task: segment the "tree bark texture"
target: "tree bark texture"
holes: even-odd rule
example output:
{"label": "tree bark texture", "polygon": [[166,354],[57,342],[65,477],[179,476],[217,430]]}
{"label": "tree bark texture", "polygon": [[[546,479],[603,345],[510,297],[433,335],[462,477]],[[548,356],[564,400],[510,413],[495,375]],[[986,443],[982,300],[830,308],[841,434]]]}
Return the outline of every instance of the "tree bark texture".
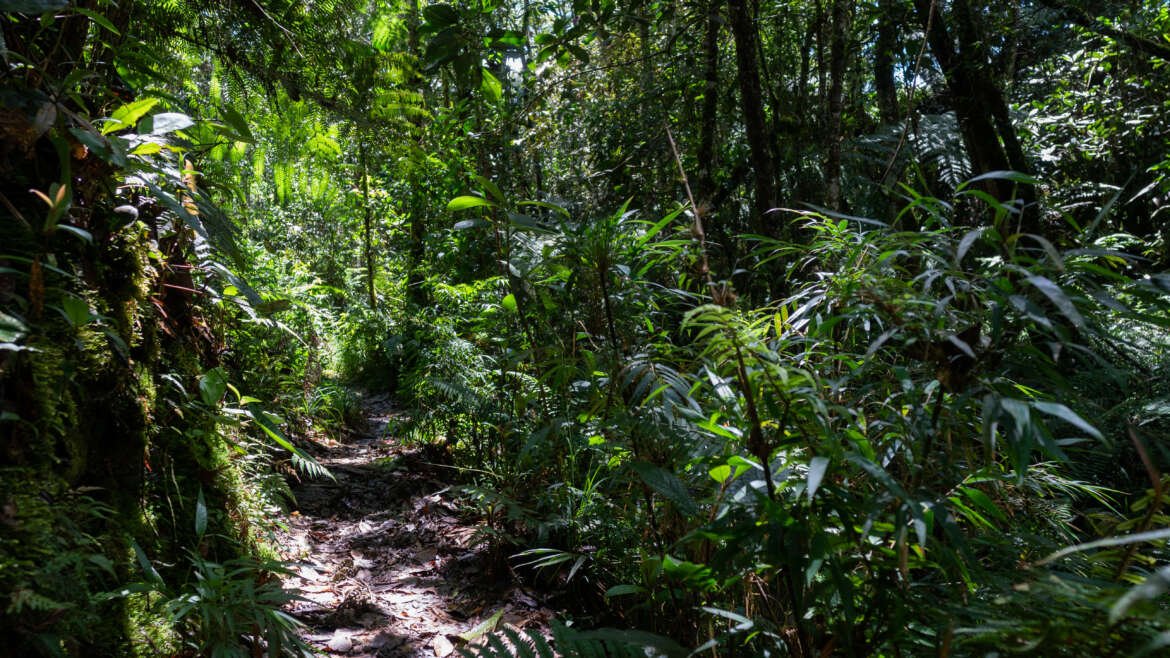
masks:
{"label": "tree bark texture", "polygon": [[898,6],[894,0],[879,0],[879,14],[874,59],[874,82],[881,121],[886,124],[892,124],[899,121],[900,115],[898,108],[894,66],[898,32]]}
{"label": "tree bark texture", "polygon": [[[958,46],[936,0],[915,0],[915,7],[920,20],[926,29],[931,52],[945,76],[962,138],[975,175],[1004,170],[1028,173],[1029,168],[1010,119],[1006,99],[986,73],[987,61],[979,56],[983,48],[977,29],[976,18],[967,0],[953,0],[951,9],[957,28]],[[1000,201],[1007,202],[1019,198],[1027,205],[1033,200],[1031,188],[1000,179],[988,179],[982,184],[986,191]],[[1034,212],[1026,212],[1021,218],[1021,229],[1034,232],[1038,227],[1032,223]]]}
{"label": "tree bark texture", "polygon": [[736,49],[737,77],[746,135],[749,145],[751,165],[754,170],[754,182],[753,229],[762,234],[775,237],[783,233],[765,219],[767,212],[775,207],[777,201],[775,168],[770,149],[763,103],[762,86],[757,55],[758,41],[755,23],[746,0],[729,0],[728,4],[730,24]]}
{"label": "tree bark texture", "polygon": [[375,276],[376,275],[374,258],[373,237],[373,212],[370,202],[368,162],[366,149],[364,141],[359,141],[359,150],[361,185],[363,196],[363,229],[364,251],[366,270],[368,302],[371,309],[376,308]]}
{"label": "tree bark texture", "polygon": [[829,209],[839,210],[841,206],[841,151],[843,135],[842,131],[845,89],[845,78],[848,58],[847,51],[851,38],[853,15],[853,0],[834,0],[831,19],[833,27],[830,49],[830,87],[828,101],[827,146],[824,164],[825,192],[825,204]]}
{"label": "tree bark texture", "polygon": [[709,204],[715,193],[713,171],[715,167],[716,126],[718,115],[719,87],[719,38],[722,25],[721,8],[719,0],[711,0],[708,7],[703,53],[704,73],[704,92],[700,122],[700,136],[697,156],[698,160],[697,195],[699,204]]}

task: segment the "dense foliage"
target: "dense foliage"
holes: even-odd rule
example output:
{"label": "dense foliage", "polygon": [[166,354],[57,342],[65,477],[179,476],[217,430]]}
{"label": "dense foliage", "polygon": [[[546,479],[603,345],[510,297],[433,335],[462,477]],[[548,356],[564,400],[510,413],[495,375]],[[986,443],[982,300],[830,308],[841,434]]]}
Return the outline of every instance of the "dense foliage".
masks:
{"label": "dense foliage", "polygon": [[[1170,187],[1170,10],[1158,0],[757,0],[561,0],[522,2],[3,0],[0,8],[0,447],[0,645],[13,655],[275,655],[303,653],[269,536],[290,477],[329,477],[298,445],[356,420],[355,387],[396,394],[406,412],[393,431],[455,467],[482,548],[502,578],[520,578],[557,594],[572,628],[621,628],[591,636],[555,626],[558,651],[619,638],[666,655],[684,646],[718,655],[1152,655],[1170,644],[1168,481],[1170,274],[1164,211]],[[498,656],[525,644],[513,636],[481,649]]]}

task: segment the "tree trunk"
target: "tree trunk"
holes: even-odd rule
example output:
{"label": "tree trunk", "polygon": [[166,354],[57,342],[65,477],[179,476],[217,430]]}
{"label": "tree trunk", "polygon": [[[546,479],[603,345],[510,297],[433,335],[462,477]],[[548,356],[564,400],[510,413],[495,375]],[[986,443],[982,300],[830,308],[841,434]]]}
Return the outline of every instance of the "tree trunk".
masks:
{"label": "tree trunk", "polygon": [[775,207],[777,201],[774,164],[771,155],[762,98],[762,88],[757,57],[757,33],[746,0],[728,0],[729,16],[736,49],[737,75],[746,135],[749,144],[751,164],[754,170],[754,189],[755,193],[752,228],[760,234],[776,237],[784,233],[766,219],[767,212]]}
{"label": "tree trunk", "polygon": [[825,192],[825,204],[829,209],[839,210],[841,206],[841,169],[842,117],[844,109],[844,90],[848,56],[846,51],[849,45],[852,30],[853,4],[852,0],[834,0],[831,19],[833,28],[830,50],[830,76],[831,80],[828,101],[827,149],[824,162]]}
{"label": "tree trunk", "polygon": [[359,138],[359,151],[361,184],[364,211],[363,226],[364,251],[366,270],[368,302],[371,309],[376,308],[375,278],[376,272],[374,260],[373,235],[373,212],[370,202],[368,160],[365,142]]}
{"label": "tree trunk", "polygon": [[[1013,170],[1028,174],[1029,168],[1011,122],[1005,98],[985,72],[987,60],[978,56],[983,49],[977,31],[975,19],[967,0],[954,0],[952,6],[958,27],[959,47],[955,45],[945,18],[932,0],[914,0],[921,23],[927,28],[927,37],[933,55],[945,75],[962,138],[975,175],[1002,170]],[[1034,196],[1030,186],[1019,186],[1008,180],[990,179],[983,182],[983,188],[998,200],[1008,202],[1019,199],[1025,203],[1025,210],[1019,219],[1019,226],[1023,231],[1035,232],[1039,228],[1035,223],[1035,212],[1029,207]]]}
{"label": "tree trunk", "polygon": [[893,124],[899,122],[900,116],[898,108],[894,66],[899,20],[895,14],[897,7],[895,0],[879,0],[879,18],[874,60],[874,82],[881,121],[886,124]]}
{"label": "tree trunk", "polygon": [[715,193],[713,172],[716,166],[715,157],[716,130],[719,94],[719,38],[721,25],[720,4],[717,0],[712,0],[709,4],[704,42],[704,94],[700,122],[701,130],[698,151],[697,201],[701,204],[709,204]]}
{"label": "tree trunk", "polygon": [[[420,202],[422,186],[418,180],[416,165],[411,164],[409,177],[411,193],[409,197],[409,242],[405,298],[409,308],[416,309],[425,305],[427,300],[422,269],[426,255],[425,240],[426,231],[425,204]],[[409,53],[416,61],[421,60],[422,52],[419,39],[419,0],[409,0],[405,12],[405,23],[407,27],[407,45]],[[425,83],[421,75],[413,81],[421,88]]]}

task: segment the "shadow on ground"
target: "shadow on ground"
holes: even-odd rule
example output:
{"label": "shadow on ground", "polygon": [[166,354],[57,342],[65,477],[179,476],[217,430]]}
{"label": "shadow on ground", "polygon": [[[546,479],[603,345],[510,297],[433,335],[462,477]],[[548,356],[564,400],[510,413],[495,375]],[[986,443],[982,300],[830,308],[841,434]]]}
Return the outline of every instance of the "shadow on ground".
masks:
{"label": "shadow on ground", "polygon": [[532,629],[544,627],[552,614],[531,591],[504,583],[493,586],[485,576],[482,555],[475,545],[476,519],[459,509],[442,469],[427,464],[418,452],[405,448],[384,434],[395,410],[386,396],[366,396],[363,401],[369,430],[337,445],[314,445],[310,450],[334,475],[337,481],[315,480],[293,486],[297,508],[286,518],[287,530],[278,536],[294,574],[285,583],[304,598],[288,607],[289,612],[306,624],[305,639],[327,653],[379,658],[452,655],[466,634],[501,612],[496,628]]}

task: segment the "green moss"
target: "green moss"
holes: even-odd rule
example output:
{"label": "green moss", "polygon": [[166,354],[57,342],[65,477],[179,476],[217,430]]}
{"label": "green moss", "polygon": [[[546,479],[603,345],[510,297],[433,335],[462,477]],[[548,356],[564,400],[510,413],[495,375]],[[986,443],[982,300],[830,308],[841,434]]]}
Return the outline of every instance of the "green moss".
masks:
{"label": "green moss", "polygon": [[[155,658],[161,655],[179,655],[181,647],[181,639],[168,618],[158,612],[157,604],[162,595],[156,592],[133,594],[125,599],[126,619],[124,632],[130,647],[129,655],[135,658]],[[127,559],[135,559],[131,554]]]}
{"label": "green moss", "polygon": [[5,533],[0,538],[0,621],[0,644],[19,655],[33,655],[55,645],[74,655],[118,655],[123,635],[116,620],[121,619],[121,601],[102,596],[120,581],[116,548],[125,543],[108,522],[112,510],[94,499],[67,488],[66,483],[32,469],[6,469],[0,472],[0,485],[7,493],[3,499]]}

